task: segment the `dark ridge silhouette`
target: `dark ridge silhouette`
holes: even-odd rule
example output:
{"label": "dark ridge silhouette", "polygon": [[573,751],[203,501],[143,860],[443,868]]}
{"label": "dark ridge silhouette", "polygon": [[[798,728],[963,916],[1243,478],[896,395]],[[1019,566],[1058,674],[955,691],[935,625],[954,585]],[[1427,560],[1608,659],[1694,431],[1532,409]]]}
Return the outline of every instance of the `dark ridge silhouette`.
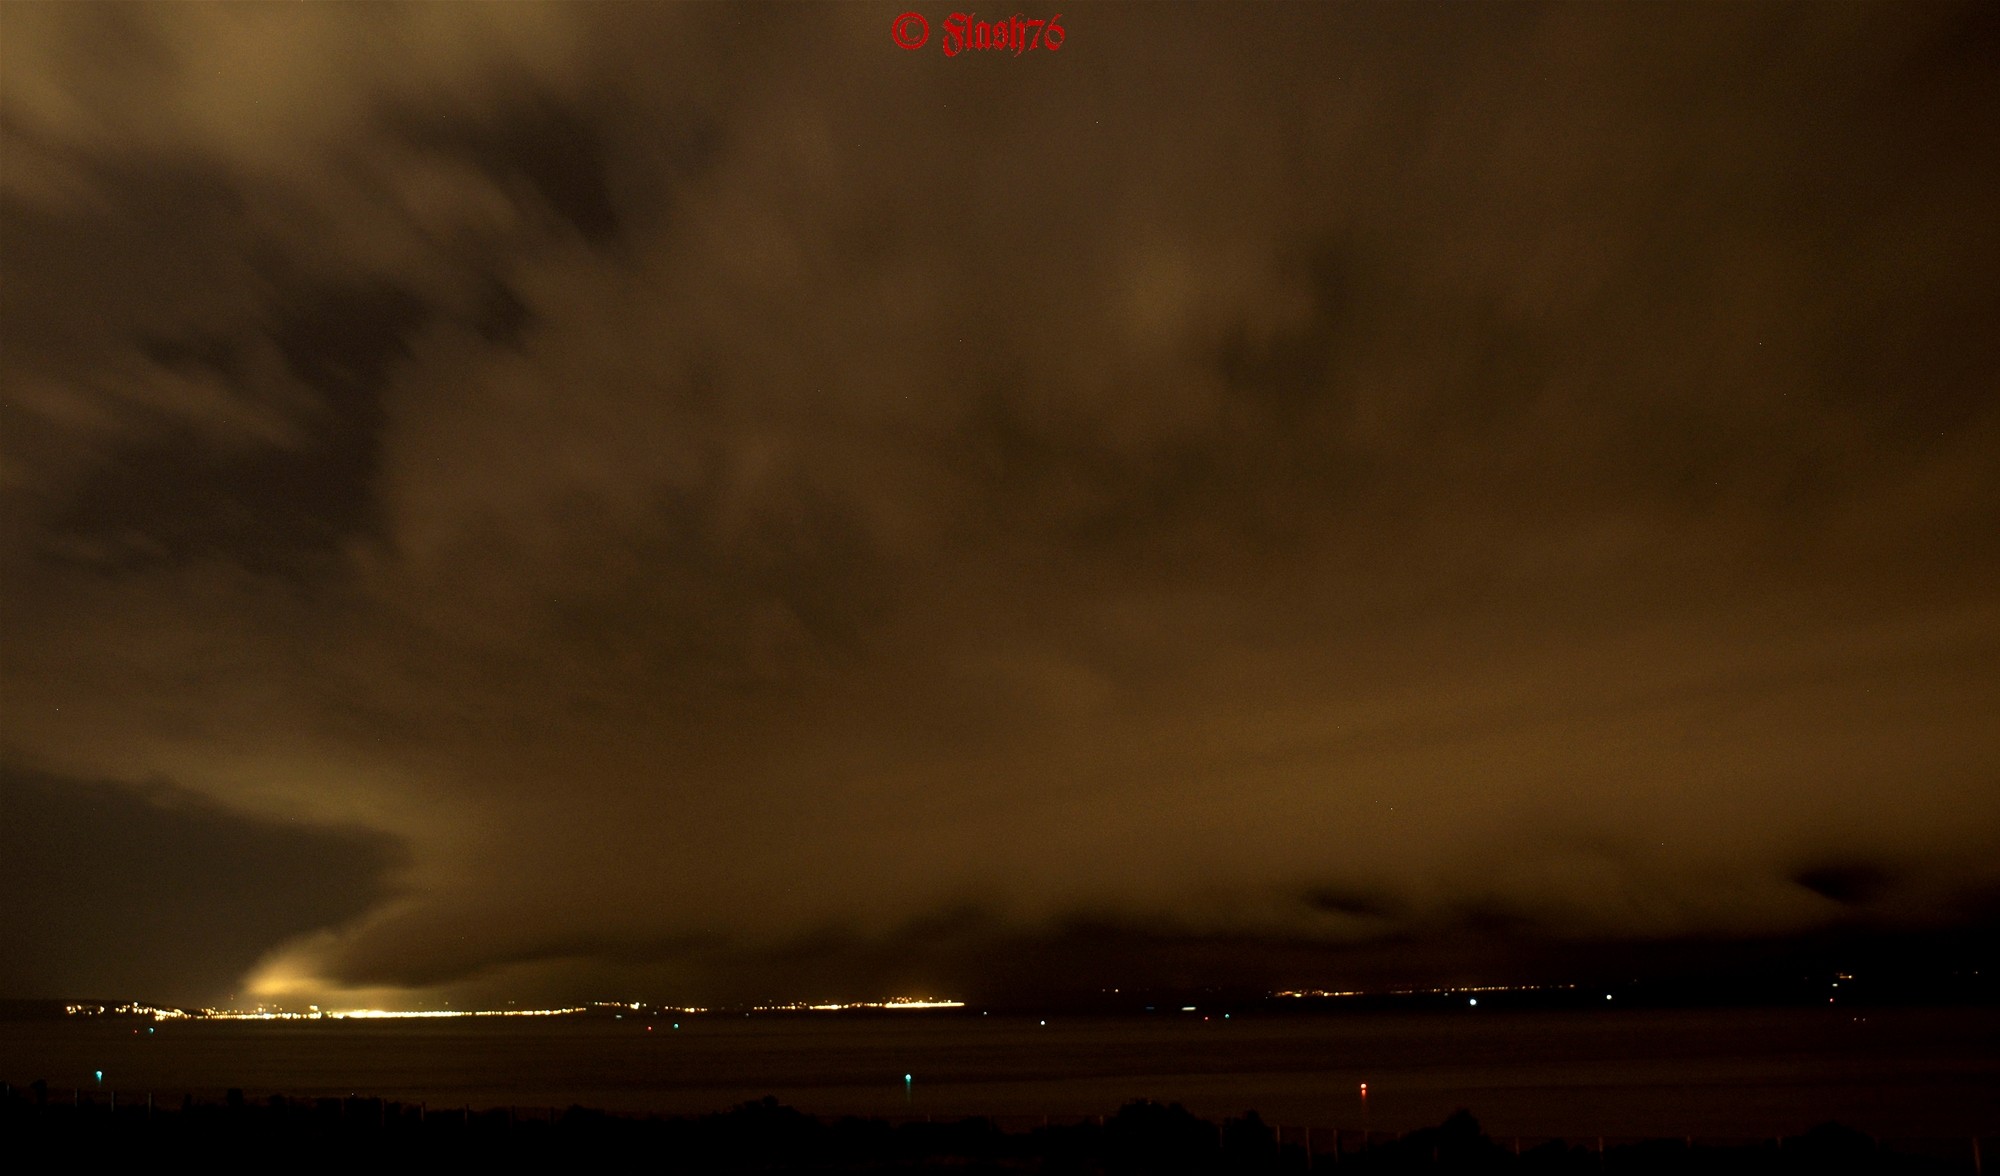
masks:
{"label": "dark ridge silhouette", "polygon": [[535,1168],[596,1164],[679,1172],[839,1173],[902,1172],[1102,1174],[1106,1176],[1229,1176],[1326,1171],[1362,1174],[1459,1173],[1801,1176],[1808,1174],[1959,1174],[1978,1170],[1978,1140],[1965,1140],[1958,1159],[1900,1153],[1846,1127],[1825,1124],[1801,1136],[1730,1146],[1675,1139],[1578,1147],[1556,1139],[1527,1149],[1501,1146],[1463,1109],[1438,1126],[1398,1136],[1298,1132],[1266,1124],[1254,1111],[1217,1125],[1175,1105],[1136,1101],[1110,1117],[1009,1132],[987,1119],[899,1123],[850,1117],[824,1121],[767,1098],[716,1114],[676,1118],[626,1116],[575,1106],[563,1111],[441,1109],[374,1098],[247,1099],[236,1089],[219,1105],[183,1098],[172,1108],[141,1098],[56,1091],[37,1081],[28,1088],[0,1087],[0,1134],[12,1159],[54,1153],[91,1167],[184,1160],[211,1170],[276,1162],[328,1170],[367,1165]]}

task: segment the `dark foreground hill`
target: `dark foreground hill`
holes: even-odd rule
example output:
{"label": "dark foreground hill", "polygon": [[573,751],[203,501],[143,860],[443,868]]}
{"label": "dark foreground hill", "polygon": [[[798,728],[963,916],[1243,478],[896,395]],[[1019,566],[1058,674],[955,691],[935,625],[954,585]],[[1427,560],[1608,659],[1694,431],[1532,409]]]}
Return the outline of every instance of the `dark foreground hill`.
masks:
{"label": "dark foreground hill", "polygon": [[1732,1147],[1661,1139],[1604,1147],[1551,1141],[1518,1152],[1485,1136],[1471,1114],[1461,1111],[1437,1127],[1370,1141],[1283,1138],[1254,1113],[1216,1125],[1175,1106],[1136,1101],[1105,1120],[1009,1132],[982,1118],[946,1123],[814,1118],[768,1099],[704,1117],[622,1117],[578,1107],[544,1116],[521,1116],[507,1110],[442,1112],[378,1099],[232,1099],[221,1105],[183,1101],[178,1107],[54,1097],[38,1086],[0,1090],[0,1158],[17,1171],[43,1170],[44,1164],[86,1169],[194,1164],[211,1171],[279,1167],[323,1171],[429,1168],[511,1170],[607,1169],[654,1172],[856,1173],[899,1172],[1103,1174],[1107,1176],[1193,1176],[1315,1172],[1394,1173],[1632,1174],[1955,1174],[1975,1171],[1977,1147],[1969,1141],[1962,1163],[1879,1148],[1867,1135],[1830,1124],[1795,1138]]}

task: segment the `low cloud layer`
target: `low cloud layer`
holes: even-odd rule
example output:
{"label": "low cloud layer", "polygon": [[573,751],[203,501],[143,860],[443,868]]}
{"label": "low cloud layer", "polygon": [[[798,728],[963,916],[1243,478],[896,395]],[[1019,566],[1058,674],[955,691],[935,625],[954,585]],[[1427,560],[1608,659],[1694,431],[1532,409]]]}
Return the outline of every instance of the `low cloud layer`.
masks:
{"label": "low cloud layer", "polygon": [[153,999],[197,1002],[234,988],[273,943],[349,922],[390,898],[401,855],[394,841],[363,829],[300,826],[232,813],[169,785],[126,786],[107,782],[47,778],[11,771],[0,775],[0,800],[8,819],[0,830],[0,935],[9,949],[0,960],[0,989],[14,996],[121,998],[144,992]]}
{"label": "low cloud layer", "polygon": [[366,829],[409,853],[388,890],[343,833],[296,857],[301,898],[224,952],[129,951],[111,925],[83,924],[33,982],[392,1000],[866,995],[890,984],[1043,985],[997,961],[1197,978],[1267,944],[1260,975],[1301,984],[1362,957],[1410,971],[1507,966],[1486,943],[1590,943],[1961,927],[1990,918],[2000,826],[2000,599],[1996,298],[1994,13],[1980,6],[1105,8],[1074,15],[1060,54],[949,58],[893,46],[887,9],[653,7],[10,9],[1,43],[0,308],[0,749],[46,798],[75,780],[173,780],[220,820]]}

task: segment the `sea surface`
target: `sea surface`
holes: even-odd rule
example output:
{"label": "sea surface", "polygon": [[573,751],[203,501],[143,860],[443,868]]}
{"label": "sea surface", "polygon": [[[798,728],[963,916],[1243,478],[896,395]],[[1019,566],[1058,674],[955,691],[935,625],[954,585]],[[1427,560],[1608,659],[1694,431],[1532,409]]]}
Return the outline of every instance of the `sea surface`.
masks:
{"label": "sea surface", "polygon": [[53,1096],[218,1098],[232,1086],[249,1096],[381,1096],[438,1108],[558,1108],[576,1104],[631,1112],[704,1113],[765,1096],[818,1115],[993,1117],[1008,1125],[1108,1114],[1137,1097],[1176,1102],[1213,1119],[1257,1109],[1269,1123],[1395,1132],[1435,1123],[1464,1106],[1497,1136],[1770,1138],[1834,1120],[1890,1139],[2000,1134],[2000,1010],[1467,1012],[1173,1016],[1113,1019],[932,1013],[706,1016],[673,1020],[528,1019],[368,1022],[144,1022],[104,1018],[0,1022],[0,1079],[19,1086],[45,1079]]}

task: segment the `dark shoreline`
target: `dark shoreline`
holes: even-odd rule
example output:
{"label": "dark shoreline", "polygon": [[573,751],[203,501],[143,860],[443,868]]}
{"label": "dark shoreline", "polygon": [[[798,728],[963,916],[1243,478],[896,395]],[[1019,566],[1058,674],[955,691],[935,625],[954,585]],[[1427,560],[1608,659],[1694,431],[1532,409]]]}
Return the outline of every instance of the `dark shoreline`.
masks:
{"label": "dark shoreline", "polygon": [[1698,1139],[1509,1141],[1486,1136],[1468,1111],[1409,1134],[1302,1131],[1268,1125],[1254,1112],[1216,1124],[1174,1105],[1132,1102],[1112,1116],[1010,1131],[983,1117],[944,1122],[814,1117],[768,1099],[700,1116],[623,1115],[577,1106],[559,1111],[440,1109],[376,1098],[246,1099],[234,1090],[222,1104],[180,1099],[118,1102],[115,1095],[54,1092],[39,1084],[0,1087],[0,1137],[10,1155],[59,1152],[74,1161],[147,1163],[176,1159],[223,1167],[278,1162],[311,1168],[427,1162],[505,1167],[610,1163],[695,1172],[1019,1172],[1091,1174],[1384,1173],[1656,1174],[1973,1173],[1997,1141],[1973,1139],[1886,1144],[1838,1124],[1756,1142],[1711,1142]]}

